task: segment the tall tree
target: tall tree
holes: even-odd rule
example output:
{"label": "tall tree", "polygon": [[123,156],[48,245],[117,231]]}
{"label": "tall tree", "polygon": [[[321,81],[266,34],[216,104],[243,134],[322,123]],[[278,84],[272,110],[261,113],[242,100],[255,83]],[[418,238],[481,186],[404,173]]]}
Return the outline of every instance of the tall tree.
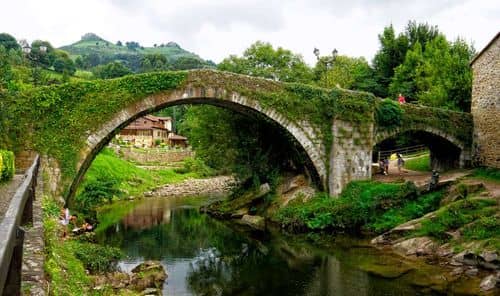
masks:
{"label": "tall tree", "polygon": [[470,111],[470,103],[472,76],[471,71],[469,66],[469,62],[474,53],[474,49],[461,39],[457,39],[455,42],[451,43],[447,41],[444,35],[440,34],[432,40],[428,42],[425,51],[418,41],[413,48],[407,53],[404,63],[397,67],[393,78],[389,88],[391,96],[396,96],[399,92],[403,93],[412,100],[425,105],[464,111]]}
{"label": "tall tree", "polygon": [[385,27],[383,33],[379,37],[378,35],[381,47],[376,54],[373,61],[374,70],[376,74],[377,80],[381,87],[379,93],[375,94],[385,98],[388,94],[387,89],[391,80],[394,75],[394,69],[403,62],[408,48],[408,41],[407,37],[401,34],[397,38],[392,24],[388,27]]}
{"label": "tall tree", "polygon": [[324,87],[339,86],[346,89],[359,90],[373,92],[377,92],[377,83],[376,83],[373,71],[366,60],[362,57],[358,58],[354,58],[342,55],[336,56],[331,60],[331,63],[330,67],[325,67],[326,63],[321,60],[326,57],[320,57],[315,67],[314,71],[316,75],[317,84]]}
{"label": "tall tree", "polygon": [[218,69],[220,70],[267,78],[279,81],[292,82],[296,82],[311,83],[313,76],[311,70],[304,61],[302,56],[293,53],[289,50],[279,47],[276,49],[269,43],[258,41],[245,50],[242,57],[232,55],[225,59],[218,65]]}
{"label": "tall tree", "polygon": [[92,71],[96,77],[103,79],[106,79],[115,78],[127,75],[132,73],[132,71],[127,67],[121,63],[119,62],[112,62],[105,65],[101,65],[96,67],[92,69]]}
{"label": "tall tree", "polygon": [[33,65],[40,66],[46,68],[51,67],[56,57],[53,46],[47,41],[36,40],[31,43],[31,51],[29,55],[30,60],[35,64]]}
{"label": "tall tree", "polygon": [[15,38],[11,35],[7,33],[0,33],[0,46],[2,46],[8,51],[12,49],[17,50],[21,49],[20,48],[20,46]]}

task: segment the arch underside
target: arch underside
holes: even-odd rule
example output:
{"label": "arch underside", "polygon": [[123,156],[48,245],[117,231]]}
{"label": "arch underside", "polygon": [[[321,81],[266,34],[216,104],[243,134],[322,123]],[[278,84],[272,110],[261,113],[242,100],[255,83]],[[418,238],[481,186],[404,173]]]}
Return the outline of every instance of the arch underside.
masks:
{"label": "arch underside", "polygon": [[458,140],[454,137],[444,132],[434,128],[428,127],[410,127],[412,128],[397,129],[387,132],[380,132],[376,134],[375,141],[377,145],[385,141],[396,138],[403,135],[409,135],[428,147],[430,152],[430,165],[432,169],[442,171],[466,166],[466,162],[467,150],[465,144]]}
{"label": "arch underside", "polygon": [[234,93],[225,98],[206,95],[211,93],[220,94],[227,94],[227,92],[192,88],[182,91],[177,90],[168,94],[157,95],[148,97],[121,111],[110,121],[88,137],[87,146],[80,154],[80,160],[77,167],[77,174],[70,186],[68,197],[73,197],[88,168],[97,155],[113,138],[119,131],[138,118],[171,106],[187,104],[206,104],[225,108],[261,120],[265,120],[285,132],[294,143],[296,147],[301,147],[304,153],[306,161],[305,165],[311,178],[321,189],[325,188],[326,172],[323,156],[323,147],[322,142],[315,138],[317,132],[307,124],[299,126],[273,110],[263,108],[255,101]]}

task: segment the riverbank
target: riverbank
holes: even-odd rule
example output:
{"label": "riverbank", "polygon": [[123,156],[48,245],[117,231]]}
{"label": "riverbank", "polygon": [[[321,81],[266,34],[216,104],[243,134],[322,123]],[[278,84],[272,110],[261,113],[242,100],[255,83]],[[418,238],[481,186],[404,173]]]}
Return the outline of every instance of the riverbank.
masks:
{"label": "riverbank", "polygon": [[[63,226],[59,222],[59,218],[61,206],[56,203],[54,198],[46,197],[43,204],[46,258],[45,271],[49,280],[48,295],[146,295],[161,295],[161,287],[165,279],[160,272],[151,277],[145,276],[145,272],[141,270],[137,274],[116,272],[116,264],[123,255],[118,249],[96,244],[95,235],[101,225],[97,208],[122,200],[137,200],[144,197],[144,193],[158,187],[169,186],[165,184],[179,184],[180,188],[186,188],[188,183],[193,182],[198,182],[200,188],[206,187],[206,181],[192,181],[198,178],[205,178],[210,171],[201,163],[195,160],[187,160],[177,169],[172,168],[156,170],[142,169],[136,164],[121,158],[118,154],[109,149],[104,149],[96,158],[89,169],[74,199],[69,202],[70,214],[77,215],[74,225]],[[94,231],[80,235],[74,235],[71,231],[73,227],[82,225],[86,220],[94,225]],[[121,212],[102,222],[110,225],[133,208],[134,202],[127,202],[126,206],[120,207]],[[69,235],[63,235],[64,231]],[[182,183],[186,180],[191,181]]]}
{"label": "riverbank", "polygon": [[[276,224],[283,229],[293,232],[317,232],[326,234],[351,233],[364,233],[366,237],[374,238],[378,233],[383,235],[373,240],[373,245],[395,253],[407,259],[427,262],[444,267],[446,279],[451,282],[461,282],[468,278],[475,279],[473,286],[468,287],[468,294],[487,293],[497,293],[500,282],[500,203],[498,194],[499,180],[485,175],[482,169],[477,169],[471,176],[457,175],[455,179],[443,183],[443,187],[438,191],[422,194],[412,182],[401,183],[385,183],[369,181],[352,182],[337,199],[322,194],[302,195],[283,202],[286,191],[278,189],[274,195],[269,195],[255,192],[226,201],[221,201],[201,209],[216,217],[231,220],[258,230],[266,229],[269,224]],[[490,171],[490,175],[497,176],[497,173]]]}

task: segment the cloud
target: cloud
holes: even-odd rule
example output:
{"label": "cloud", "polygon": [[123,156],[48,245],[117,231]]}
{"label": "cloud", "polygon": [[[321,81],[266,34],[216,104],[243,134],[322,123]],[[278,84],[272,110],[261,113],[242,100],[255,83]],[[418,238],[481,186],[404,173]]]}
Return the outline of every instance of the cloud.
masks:
{"label": "cloud", "polygon": [[397,32],[401,32],[410,19],[435,25],[451,40],[459,36],[470,42],[474,42],[477,50],[481,49],[500,29],[500,4],[494,0],[424,0],[420,1],[396,0],[351,0],[347,1],[333,0],[190,0],[176,1],[154,0],[70,0],[15,0],[2,2],[1,30],[20,38],[49,40],[56,47],[76,42],[85,32],[93,32],[110,41],[137,41],[146,46],[173,41],[204,58],[219,62],[230,54],[241,54],[249,45],[258,40],[267,41],[276,46],[281,46],[303,55],[308,63],[312,64],[316,61],[312,51],[316,46],[325,54],[336,48],[342,55],[363,56],[370,61],[379,47],[377,35],[381,33],[384,27],[392,23]]}
{"label": "cloud", "polygon": [[276,2],[263,0],[249,1],[184,1],[173,4],[161,1],[156,1],[142,2],[138,6],[136,1],[126,0],[110,0],[114,5],[126,11],[135,13],[139,12],[146,15],[149,22],[156,28],[175,33],[175,35],[192,34],[200,31],[205,26],[211,26],[215,27],[217,31],[227,31],[239,25],[245,25],[264,32],[275,31],[282,29],[283,19],[282,11],[280,7]]}

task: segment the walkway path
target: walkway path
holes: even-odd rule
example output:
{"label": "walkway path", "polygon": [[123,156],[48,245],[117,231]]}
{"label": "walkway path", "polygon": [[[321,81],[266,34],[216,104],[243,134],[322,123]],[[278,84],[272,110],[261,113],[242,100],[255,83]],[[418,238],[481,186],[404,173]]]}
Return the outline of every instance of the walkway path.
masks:
{"label": "walkway path", "polygon": [[[413,181],[418,187],[427,184],[430,180],[431,176],[431,172],[414,171],[406,169],[402,169],[401,175],[398,171],[397,166],[397,160],[391,160],[389,164],[389,175],[373,174],[373,180],[384,182],[392,182],[403,179],[406,181]],[[465,176],[471,173],[471,170],[454,170],[450,171],[440,174],[440,182],[457,179]]]}
{"label": "walkway path", "polygon": [[1,184],[0,185],[0,221],[2,221],[7,210],[9,206],[11,200],[19,186],[22,182],[24,178],[24,174],[16,174],[11,181]]}
{"label": "walkway path", "polygon": [[23,251],[22,278],[22,285],[23,295],[34,295],[41,296],[45,295],[47,283],[44,276],[44,248],[43,225],[42,199],[43,195],[43,178],[41,173],[38,173],[37,186],[35,192],[35,198],[33,202],[33,226],[26,229]]}

